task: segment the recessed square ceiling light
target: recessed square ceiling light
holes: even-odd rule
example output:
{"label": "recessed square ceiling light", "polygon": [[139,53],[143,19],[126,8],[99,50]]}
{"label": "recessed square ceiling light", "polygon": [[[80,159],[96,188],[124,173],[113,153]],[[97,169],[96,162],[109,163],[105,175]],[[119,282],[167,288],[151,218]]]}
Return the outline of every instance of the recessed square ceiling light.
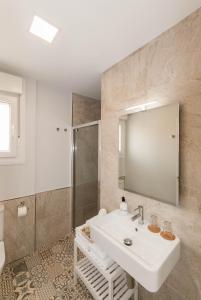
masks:
{"label": "recessed square ceiling light", "polygon": [[58,32],[58,28],[50,24],[44,20],[38,17],[39,16],[34,16],[32,24],[30,28],[29,32],[41,38],[50,43],[53,41],[55,37]]}

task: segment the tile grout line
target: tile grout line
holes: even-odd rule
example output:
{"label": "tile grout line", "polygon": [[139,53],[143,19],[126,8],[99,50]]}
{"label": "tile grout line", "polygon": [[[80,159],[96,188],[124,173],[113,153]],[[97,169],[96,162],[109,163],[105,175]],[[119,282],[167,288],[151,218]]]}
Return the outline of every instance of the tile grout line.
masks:
{"label": "tile grout line", "polygon": [[35,193],[35,210],[34,223],[35,221],[34,228],[34,253],[36,250],[36,210],[37,212],[36,208],[37,202],[37,197]]}

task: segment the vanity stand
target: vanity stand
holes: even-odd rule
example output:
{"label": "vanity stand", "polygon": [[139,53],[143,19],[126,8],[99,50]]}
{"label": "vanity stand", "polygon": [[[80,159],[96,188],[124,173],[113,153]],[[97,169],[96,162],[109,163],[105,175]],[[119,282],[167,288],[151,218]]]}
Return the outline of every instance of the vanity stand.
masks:
{"label": "vanity stand", "polygon": [[[83,244],[79,243],[79,240],[75,238],[74,243],[74,283],[77,284],[77,278],[79,277],[96,300],[126,300],[131,299],[138,300],[138,284],[136,283],[134,289],[129,289],[127,284],[126,273],[118,264],[114,262],[111,266],[105,269],[101,264],[101,260],[100,260],[88,249]],[[78,259],[78,249],[84,254],[84,258]]]}

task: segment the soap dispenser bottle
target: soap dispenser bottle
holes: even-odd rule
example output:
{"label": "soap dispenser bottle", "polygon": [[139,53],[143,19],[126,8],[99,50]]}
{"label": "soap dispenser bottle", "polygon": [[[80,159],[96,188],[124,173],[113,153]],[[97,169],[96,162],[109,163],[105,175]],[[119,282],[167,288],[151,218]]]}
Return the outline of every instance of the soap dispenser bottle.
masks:
{"label": "soap dispenser bottle", "polygon": [[120,205],[120,211],[122,215],[126,215],[128,212],[128,207],[125,197],[122,197]]}

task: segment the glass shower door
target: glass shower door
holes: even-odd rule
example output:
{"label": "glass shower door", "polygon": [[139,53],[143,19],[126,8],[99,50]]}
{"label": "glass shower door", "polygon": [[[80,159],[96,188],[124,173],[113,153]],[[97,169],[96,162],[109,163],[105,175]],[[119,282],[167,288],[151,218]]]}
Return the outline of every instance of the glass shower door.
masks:
{"label": "glass shower door", "polygon": [[74,211],[73,216],[74,222],[74,228],[85,223],[87,219],[88,219],[96,215],[98,211],[98,128],[98,124],[74,129],[74,148],[73,171],[73,205]]}

